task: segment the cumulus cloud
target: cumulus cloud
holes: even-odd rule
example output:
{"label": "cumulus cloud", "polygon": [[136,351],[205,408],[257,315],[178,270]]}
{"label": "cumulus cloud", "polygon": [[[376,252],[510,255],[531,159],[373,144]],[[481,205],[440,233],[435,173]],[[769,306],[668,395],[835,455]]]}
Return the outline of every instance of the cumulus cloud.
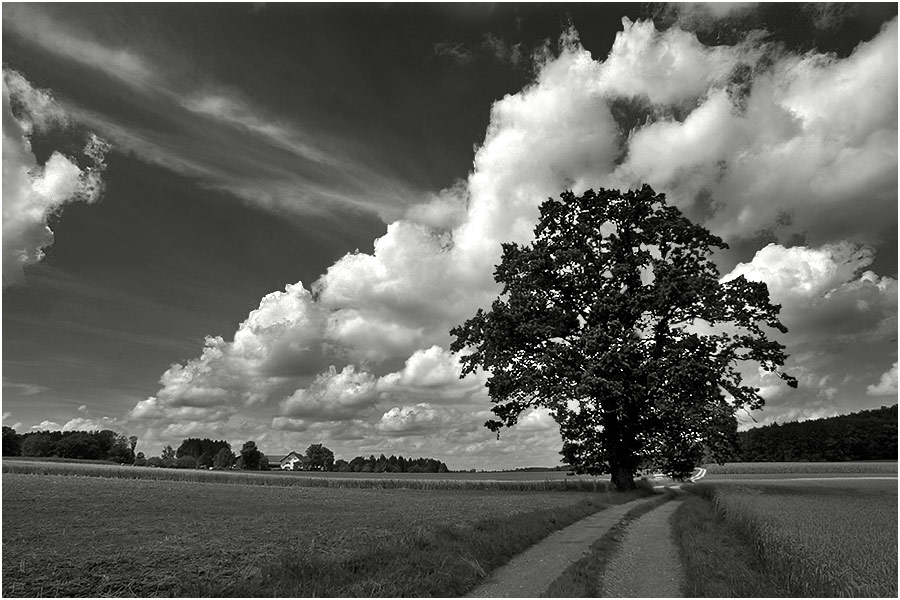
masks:
{"label": "cumulus cloud", "polygon": [[[881,242],[891,226],[884,216],[895,210],[897,179],[897,23],[894,19],[873,41],[862,44],[845,60],[812,53],[800,57],[786,53],[743,53],[747,69],[735,72],[730,85],[712,85],[686,119],[657,121],[637,130],[629,140],[627,157],[613,178],[630,187],[644,180],[666,193],[678,205],[704,215],[710,228],[729,239],[749,238],[768,231],[782,240],[799,235],[814,243],[832,242],[849,229],[856,232],[862,242]],[[682,41],[680,52],[690,55],[690,45]],[[859,198],[865,198],[866,209],[860,209]]]}
{"label": "cumulus cloud", "polygon": [[459,368],[449,351],[449,329],[489,304],[499,291],[492,277],[502,242],[530,241],[541,201],[566,189],[637,186],[646,181],[725,239],[754,240],[762,232],[779,239],[728,275],[766,280],[791,332],[788,351],[796,354],[790,365],[810,391],[805,400],[767,392],[772,401],[791,402],[809,412],[830,410],[847,385],[865,386],[847,367],[827,379],[839,353],[821,354],[823,340],[840,350],[896,330],[896,280],[865,270],[875,258],[871,247],[896,227],[897,21],[844,60],[812,53],[799,57],[750,37],[733,46],[704,47],[693,34],[674,28],[659,33],[650,22],[625,23],[608,58],[596,62],[572,34],[564,36],[558,55],[541,58],[533,84],[493,104],[488,129],[467,179],[414,205],[375,242],[373,253],[349,253],[307,289],[300,283],[265,297],[229,341],[210,337],[201,356],[165,372],[160,393],[135,406],[134,415],[176,421],[193,412],[210,423],[250,408],[272,416],[273,436],[299,431],[333,440],[351,440],[359,450],[428,444],[456,457],[503,456],[504,448],[551,457],[559,450],[559,434],[546,410],[524,414],[520,426],[497,443],[480,425],[491,415],[482,380],[458,380]]}
{"label": "cumulus cloud", "polygon": [[55,151],[44,164],[39,165],[31,151],[30,137],[35,130],[66,123],[64,115],[48,93],[34,89],[18,72],[3,69],[3,287],[20,282],[24,276],[24,266],[39,261],[44,255],[43,249],[53,243],[53,233],[47,225],[48,217],[68,202],[79,201],[90,203],[98,201],[103,189],[101,174],[105,167],[103,161],[108,145],[95,136],[90,136],[82,153],[92,164],[82,170],[71,158]]}
{"label": "cumulus cloud", "polygon": [[788,248],[775,244],[770,244],[758,251],[750,263],[740,263],[723,279],[728,280],[742,275],[750,280],[766,282],[773,302],[783,305],[782,321],[790,328],[794,341],[816,339],[834,339],[838,336],[850,336],[871,335],[877,332],[888,333],[890,324],[896,320],[897,292],[897,279],[888,277],[881,277],[869,270],[862,270],[874,260],[873,249],[848,242],[843,242],[815,248],[800,246]]}
{"label": "cumulus cloud", "polygon": [[866,386],[868,365],[881,365],[893,357],[885,352],[891,339],[896,339],[897,321],[897,278],[879,276],[867,268],[874,259],[873,249],[846,241],[814,248],[802,246],[786,247],[773,243],[759,250],[750,263],[740,263],[722,279],[727,280],[740,276],[767,284],[772,302],[782,305],[781,320],[790,329],[787,340],[790,357],[785,369],[797,377],[800,385],[797,390],[789,390],[775,381],[773,376],[761,372],[749,378],[751,384],[759,386],[767,402],[764,422],[833,415],[851,408],[859,409],[870,408],[864,396],[876,395],[871,391],[890,385],[891,370],[884,374],[880,384]]}
{"label": "cumulus cloud", "polygon": [[677,28],[671,28],[663,32],[657,31],[652,21],[634,22],[623,18],[623,31],[617,36],[609,56],[600,70],[598,83],[608,94],[627,97],[644,97],[654,104],[675,104],[704,96],[712,86],[721,85],[742,60],[752,60],[748,46],[723,46],[707,47],[700,43],[694,34]]}
{"label": "cumulus cloud", "polygon": [[82,417],[75,417],[64,424],[58,429],[62,431],[86,431],[115,430],[123,425],[121,420],[115,418],[105,417],[96,418]]}
{"label": "cumulus cloud", "polygon": [[33,431],[59,431],[61,428],[59,424],[53,421],[45,420],[40,423],[29,428]]}
{"label": "cumulus cloud", "polygon": [[898,363],[894,362],[890,370],[884,373],[877,384],[867,386],[866,393],[872,396],[891,396],[896,399],[898,392]]}

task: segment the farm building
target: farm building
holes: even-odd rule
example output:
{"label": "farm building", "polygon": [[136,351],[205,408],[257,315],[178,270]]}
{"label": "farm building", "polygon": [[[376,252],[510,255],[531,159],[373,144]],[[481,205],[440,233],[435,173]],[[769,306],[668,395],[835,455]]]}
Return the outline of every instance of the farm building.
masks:
{"label": "farm building", "polygon": [[280,467],[283,470],[300,470],[302,466],[303,457],[295,452],[292,451],[279,461]]}

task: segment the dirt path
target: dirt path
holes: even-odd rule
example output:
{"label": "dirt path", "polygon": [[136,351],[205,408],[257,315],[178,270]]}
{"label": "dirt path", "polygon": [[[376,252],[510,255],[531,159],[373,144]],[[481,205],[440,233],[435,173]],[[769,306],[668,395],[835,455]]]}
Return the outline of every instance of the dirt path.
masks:
{"label": "dirt path", "polygon": [[606,567],[601,583],[602,597],[637,597],[646,598],[681,597],[682,572],[676,546],[671,537],[669,517],[680,504],[680,499],[666,503],[639,518],[629,526],[621,548]]}
{"label": "dirt path", "polygon": [[552,534],[534,546],[515,557],[507,564],[494,571],[486,581],[466,596],[471,598],[500,597],[537,597],[542,595],[553,581],[563,572],[568,565],[578,560],[588,553],[591,545],[621,520],[628,511],[643,503],[650,502],[654,498],[644,498],[605,509]]}

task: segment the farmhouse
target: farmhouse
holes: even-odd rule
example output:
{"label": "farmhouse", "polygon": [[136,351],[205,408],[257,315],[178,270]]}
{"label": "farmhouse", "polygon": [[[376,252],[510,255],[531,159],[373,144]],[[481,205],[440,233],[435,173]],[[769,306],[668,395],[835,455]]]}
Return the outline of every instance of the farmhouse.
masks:
{"label": "farmhouse", "polygon": [[283,470],[300,470],[302,466],[303,457],[295,452],[293,450],[279,461],[280,467]]}

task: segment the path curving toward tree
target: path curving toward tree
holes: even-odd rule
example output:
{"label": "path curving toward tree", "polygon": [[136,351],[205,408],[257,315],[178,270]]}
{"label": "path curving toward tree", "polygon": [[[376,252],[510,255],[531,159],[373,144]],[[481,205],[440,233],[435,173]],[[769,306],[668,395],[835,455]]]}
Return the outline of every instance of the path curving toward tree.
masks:
{"label": "path curving toward tree", "polygon": [[552,534],[491,573],[488,579],[468,594],[467,598],[530,597],[539,597],[545,592],[553,581],[570,565],[588,554],[593,543],[600,538],[611,528],[619,523],[629,511],[642,504],[651,502],[654,498],[643,498],[623,504],[609,507]]}
{"label": "path curving toward tree", "polygon": [[629,526],[619,551],[610,561],[601,577],[601,597],[638,597],[645,598],[682,597],[683,576],[677,548],[672,538],[669,518],[680,504],[680,499],[668,502],[640,517]]}

